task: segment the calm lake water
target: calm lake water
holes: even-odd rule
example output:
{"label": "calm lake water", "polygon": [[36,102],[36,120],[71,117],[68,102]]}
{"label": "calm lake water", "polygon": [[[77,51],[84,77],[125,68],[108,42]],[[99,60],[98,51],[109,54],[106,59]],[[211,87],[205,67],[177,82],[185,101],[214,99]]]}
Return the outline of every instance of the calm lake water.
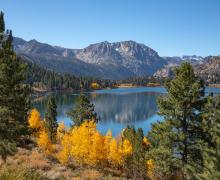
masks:
{"label": "calm lake water", "polygon": [[[123,88],[107,90],[99,90],[87,93],[90,100],[95,106],[95,110],[100,118],[100,122],[96,125],[99,131],[104,134],[109,130],[111,130],[114,136],[118,135],[127,125],[133,126],[137,128],[141,127],[145,133],[150,130],[152,123],[163,120],[161,119],[163,118],[157,115],[157,106],[156,101],[158,97],[166,93],[165,89],[161,87],[146,87],[142,88]],[[71,125],[71,120],[66,114],[66,112],[73,108],[77,98],[78,94],[64,93],[57,93],[52,95],[55,95],[57,105],[58,117],[57,116],[58,121],[63,121],[67,126]],[[50,95],[49,96],[36,99],[34,105],[40,112],[43,118],[44,117],[47,101]],[[216,93],[220,93],[220,89],[216,88],[209,88],[206,90],[209,94],[211,92]]]}

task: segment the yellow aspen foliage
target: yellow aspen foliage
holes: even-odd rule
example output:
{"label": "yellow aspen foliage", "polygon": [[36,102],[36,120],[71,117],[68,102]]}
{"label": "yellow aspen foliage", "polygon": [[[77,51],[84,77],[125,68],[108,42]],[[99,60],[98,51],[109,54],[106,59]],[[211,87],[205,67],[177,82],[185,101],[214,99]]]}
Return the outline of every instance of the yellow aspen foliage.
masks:
{"label": "yellow aspen foliage", "polygon": [[40,116],[40,114],[37,109],[33,109],[30,113],[28,119],[29,127],[35,130],[35,134],[37,138],[37,143],[40,148],[47,154],[51,154],[53,150],[53,146],[52,143],[49,138],[48,134],[45,129],[44,124]]}
{"label": "yellow aspen foliage", "polygon": [[110,150],[110,145],[109,147],[110,143],[110,142],[112,138],[112,132],[110,131],[108,131],[105,136],[104,139],[104,147],[106,154],[109,154]]}
{"label": "yellow aspen foliage", "polygon": [[146,146],[149,146],[150,144],[149,140],[145,137],[144,138],[142,144]]}
{"label": "yellow aspen foliage", "polygon": [[119,149],[118,144],[116,140],[116,139],[113,138],[110,142],[109,147],[109,151],[108,158],[111,163],[116,165],[120,165],[122,162],[122,154],[120,150]]}
{"label": "yellow aspen foliage", "polygon": [[91,88],[94,89],[99,89],[100,87],[101,86],[97,83],[91,83]]}
{"label": "yellow aspen foliage", "polygon": [[103,145],[105,140],[104,136],[103,136],[97,131],[93,134],[92,139],[92,144],[90,150],[90,158],[89,156],[90,161],[90,165],[94,165],[104,161],[106,157],[105,148]]}
{"label": "yellow aspen foliage", "polygon": [[67,164],[70,158],[71,145],[70,138],[69,134],[67,133],[63,135],[61,139],[61,149],[58,153],[57,155],[57,159],[59,160],[61,164]]}
{"label": "yellow aspen foliage", "polygon": [[93,164],[94,160],[92,158],[91,153],[91,148],[93,145],[93,140],[92,140],[94,135],[97,130],[96,129],[96,123],[93,121],[85,121],[85,122],[80,125],[82,126],[76,127],[75,127],[71,130],[70,135],[72,137],[70,137],[72,145],[71,150],[71,154],[74,158],[79,164],[86,164],[90,165]]}
{"label": "yellow aspen foliage", "polygon": [[127,156],[131,154],[132,154],[132,145],[129,140],[125,139],[122,143],[122,151],[121,149],[122,153],[123,156]]}
{"label": "yellow aspen foliage", "polygon": [[154,163],[152,159],[148,159],[150,160],[147,160],[146,164],[147,174],[150,178],[151,177],[153,176],[154,167]]}
{"label": "yellow aspen foliage", "polygon": [[40,148],[47,154],[48,154],[48,155],[52,153],[53,149],[53,147],[52,142],[51,142],[47,132],[44,130],[43,130],[39,132],[39,137],[37,139],[37,143]]}
{"label": "yellow aspen foliage", "polygon": [[76,126],[69,130],[69,132],[65,132],[61,138],[60,137],[61,148],[57,155],[58,160],[63,164],[68,163],[71,159],[81,165],[85,165],[84,164],[92,166],[109,162],[113,165],[121,165],[124,157],[132,153],[132,147],[131,143],[127,140],[125,140],[120,143],[117,142],[115,138],[112,138],[112,134],[110,130],[105,136],[104,136],[97,131],[95,121],[92,120],[83,122],[80,126]]}
{"label": "yellow aspen foliage", "polygon": [[42,129],[43,124],[41,119],[40,114],[37,109],[33,109],[33,111],[32,109],[28,118],[29,127],[36,130]]}
{"label": "yellow aspen foliage", "polygon": [[62,122],[58,124],[56,136],[57,136],[57,140],[60,141],[64,135],[66,130],[64,129],[66,129],[64,123],[65,122]]}

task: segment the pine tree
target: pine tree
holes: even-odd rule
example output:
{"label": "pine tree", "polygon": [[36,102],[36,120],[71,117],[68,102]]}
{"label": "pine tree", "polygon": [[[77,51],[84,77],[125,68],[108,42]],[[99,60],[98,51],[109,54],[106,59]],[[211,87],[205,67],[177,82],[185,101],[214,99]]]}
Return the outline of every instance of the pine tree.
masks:
{"label": "pine tree", "polygon": [[146,165],[147,157],[146,155],[149,148],[149,145],[146,137],[144,137],[143,131],[140,127],[137,131],[132,127],[128,127],[124,130],[123,134],[123,138],[128,139],[130,143],[131,141],[132,147],[132,154],[126,158],[125,165],[126,170],[127,168],[128,175],[133,177],[135,179],[142,179],[146,178],[147,172]]}
{"label": "pine tree", "polygon": [[97,115],[94,111],[94,105],[90,103],[89,99],[83,94],[80,94],[80,95],[77,99],[75,108],[74,108],[66,114],[68,114],[72,120],[74,126],[79,126],[86,120],[92,120],[96,122],[98,121]]}
{"label": "pine tree", "polygon": [[170,138],[174,138],[175,134],[171,131],[171,126],[169,121],[162,121],[164,122],[159,122],[152,125],[150,132],[148,134],[148,138],[151,143],[150,144],[150,149],[147,153],[148,157],[154,160],[155,168],[155,172],[156,176],[162,178],[160,179],[165,179],[169,176],[173,169],[172,152],[172,144],[170,140]]}
{"label": "pine tree", "polygon": [[206,179],[219,179],[220,177],[220,160],[219,162],[220,156],[220,130],[219,132],[220,126],[220,96],[217,98],[210,96],[209,96],[205,105],[203,112],[202,122],[203,124],[204,138],[205,138],[208,145],[206,148],[204,146],[204,153],[203,151],[204,160],[204,164],[205,168],[209,170],[209,171],[202,174],[205,180]]}
{"label": "pine tree", "polygon": [[4,14],[1,10],[0,15],[0,33],[2,33],[3,34],[5,30],[5,25],[4,18]]}
{"label": "pine tree", "polygon": [[[159,114],[163,116],[165,120],[162,127],[163,131],[158,133],[162,134],[163,139],[157,139],[157,137],[151,133],[151,142],[157,141],[154,147],[159,148],[165,147],[167,150],[165,151],[169,158],[164,159],[162,154],[158,152],[154,154],[160,156],[160,160],[166,161],[164,163],[168,166],[173,166],[167,169],[171,169],[182,178],[198,178],[201,172],[205,171],[204,165],[203,152],[203,148],[206,144],[205,142],[202,124],[202,109],[204,106],[205,101],[204,92],[204,86],[202,82],[198,79],[194,73],[192,66],[188,63],[183,63],[180,68],[176,69],[176,75],[174,79],[166,85],[168,93],[167,96],[159,98],[158,102],[159,110]],[[171,157],[168,156],[171,151]],[[152,149],[153,152],[156,149]]]}
{"label": "pine tree", "polygon": [[56,136],[57,130],[58,125],[56,117],[57,117],[57,106],[55,102],[55,98],[54,97],[50,97],[48,101],[47,108],[46,108],[47,110],[45,116],[45,126],[48,133],[49,137],[52,143],[53,141],[53,144],[56,140]]}
{"label": "pine tree", "polygon": [[12,155],[12,151],[7,151],[8,147],[14,147],[10,149],[15,149],[15,145],[20,142],[21,138],[28,132],[27,117],[27,112],[29,108],[29,98],[30,90],[29,86],[24,84],[25,79],[25,75],[26,65],[21,63],[19,59],[16,55],[13,49],[12,42],[13,39],[11,31],[7,31],[7,35],[4,31],[5,29],[4,24],[4,18],[3,13],[0,13],[0,32],[1,36],[0,41],[0,138],[5,146],[1,144],[0,148],[1,156],[3,151],[6,158],[7,152]]}

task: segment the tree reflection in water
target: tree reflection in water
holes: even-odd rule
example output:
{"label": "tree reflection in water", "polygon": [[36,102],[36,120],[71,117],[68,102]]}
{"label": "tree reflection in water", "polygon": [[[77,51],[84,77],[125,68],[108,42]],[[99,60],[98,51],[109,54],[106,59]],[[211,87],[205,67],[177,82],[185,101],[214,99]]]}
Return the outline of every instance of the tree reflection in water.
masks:
{"label": "tree reflection in water", "polygon": [[[162,118],[156,115],[157,108],[156,100],[159,95],[164,92],[163,88],[159,89],[157,88],[153,93],[153,88],[150,92],[148,88],[138,88],[130,90],[121,92],[120,89],[116,90],[103,90],[90,93],[87,94],[92,102],[95,106],[95,110],[100,118],[101,120],[98,124],[98,129],[104,134],[111,128],[113,135],[117,135],[124,128],[128,125],[133,125],[136,127],[142,127],[145,132],[150,128],[151,123],[161,119]],[[58,93],[54,95],[57,103],[58,119],[60,121],[64,121],[66,125],[70,125],[71,121],[67,116],[66,113],[74,104],[76,100],[77,94],[70,94]],[[34,107],[36,107],[41,112],[42,116],[44,116],[46,104],[49,97],[48,96],[34,103]]]}

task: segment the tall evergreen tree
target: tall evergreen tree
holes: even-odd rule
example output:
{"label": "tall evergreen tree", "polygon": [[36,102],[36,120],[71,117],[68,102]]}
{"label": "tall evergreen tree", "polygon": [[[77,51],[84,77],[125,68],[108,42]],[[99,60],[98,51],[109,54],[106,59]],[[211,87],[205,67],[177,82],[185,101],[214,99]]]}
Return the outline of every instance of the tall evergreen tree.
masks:
{"label": "tall evergreen tree", "polygon": [[[167,159],[167,161],[173,161],[171,162],[167,162],[167,165],[172,165],[171,169],[175,172],[181,174],[182,178],[198,178],[201,173],[206,170],[204,167],[203,149],[202,147],[206,145],[206,141],[203,137],[204,133],[202,129],[202,109],[205,103],[204,90],[204,86],[202,82],[198,79],[194,73],[192,66],[188,63],[183,63],[180,68],[176,69],[176,73],[175,77],[171,82],[166,85],[168,93],[166,97],[159,98],[158,102],[159,110],[159,114],[165,118],[165,122],[168,122],[168,126],[164,128],[162,134],[170,136],[167,138],[162,138],[154,148],[162,147],[159,144],[164,144],[164,140],[168,141],[165,146],[170,146],[172,154],[172,157]],[[154,142],[154,138],[151,138],[151,142]],[[154,155],[156,156],[160,154],[159,153]]]}
{"label": "tall evergreen tree", "polygon": [[125,164],[125,168],[127,171],[128,175],[134,178],[135,179],[143,179],[147,178],[146,167],[146,163],[147,159],[146,152],[148,149],[144,143],[144,141],[143,143],[144,137],[143,130],[140,128],[139,127],[137,131],[132,127],[127,127],[123,132],[123,138],[128,139],[130,143],[131,141],[132,147],[132,154],[126,158]]}
{"label": "tall evergreen tree", "polygon": [[94,120],[96,123],[98,120],[96,112],[94,112],[94,105],[90,103],[89,99],[83,94],[80,94],[78,98],[77,99],[75,107],[70,111],[67,113],[70,118],[71,118],[73,122],[73,126],[79,126],[86,120]]}
{"label": "tall evergreen tree", "polygon": [[50,97],[48,101],[47,108],[45,116],[45,123],[49,136],[50,140],[53,142],[57,141],[56,140],[56,134],[58,125],[56,117],[57,117],[57,106],[55,102],[55,98],[54,97]]}
{"label": "tall evergreen tree", "polygon": [[4,15],[4,14],[1,10],[0,15],[0,33],[4,33],[5,29]]}
{"label": "tall evergreen tree", "polygon": [[210,96],[209,96],[206,104],[203,111],[203,116],[202,121],[203,125],[204,137],[206,140],[207,144],[207,148],[204,148],[204,164],[205,168],[209,170],[208,174],[207,172],[203,173],[204,180],[205,179],[220,179],[220,96],[217,98]]}
{"label": "tall evergreen tree", "polygon": [[155,168],[154,169],[154,173],[156,177],[160,177],[160,179],[169,179],[169,176],[173,170],[173,161],[172,154],[173,156],[172,149],[172,143],[170,140],[170,138],[174,139],[172,138],[176,135],[171,131],[172,128],[169,121],[162,121],[164,122],[159,122],[152,125],[150,132],[148,134],[148,138],[150,142],[150,150],[146,153],[149,158],[154,160],[154,164]]}
{"label": "tall evergreen tree", "polygon": [[4,26],[4,20],[3,13],[0,13],[0,33],[3,35],[0,39],[0,139],[2,140],[0,146],[0,152],[4,159],[6,158],[7,154],[11,154],[13,149],[15,149],[15,144],[20,142],[21,138],[26,134],[28,129],[27,122],[26,117],[27,119],[27,112],[29,108],[29,101],[30,89],[28,85],[24,84],[25,79],[25,75],[26,65],[21,63],[17,57],[13,49],[12,42],[13,39],[11,31],[7,31],[7,35],[4,31],[5,27]]}

